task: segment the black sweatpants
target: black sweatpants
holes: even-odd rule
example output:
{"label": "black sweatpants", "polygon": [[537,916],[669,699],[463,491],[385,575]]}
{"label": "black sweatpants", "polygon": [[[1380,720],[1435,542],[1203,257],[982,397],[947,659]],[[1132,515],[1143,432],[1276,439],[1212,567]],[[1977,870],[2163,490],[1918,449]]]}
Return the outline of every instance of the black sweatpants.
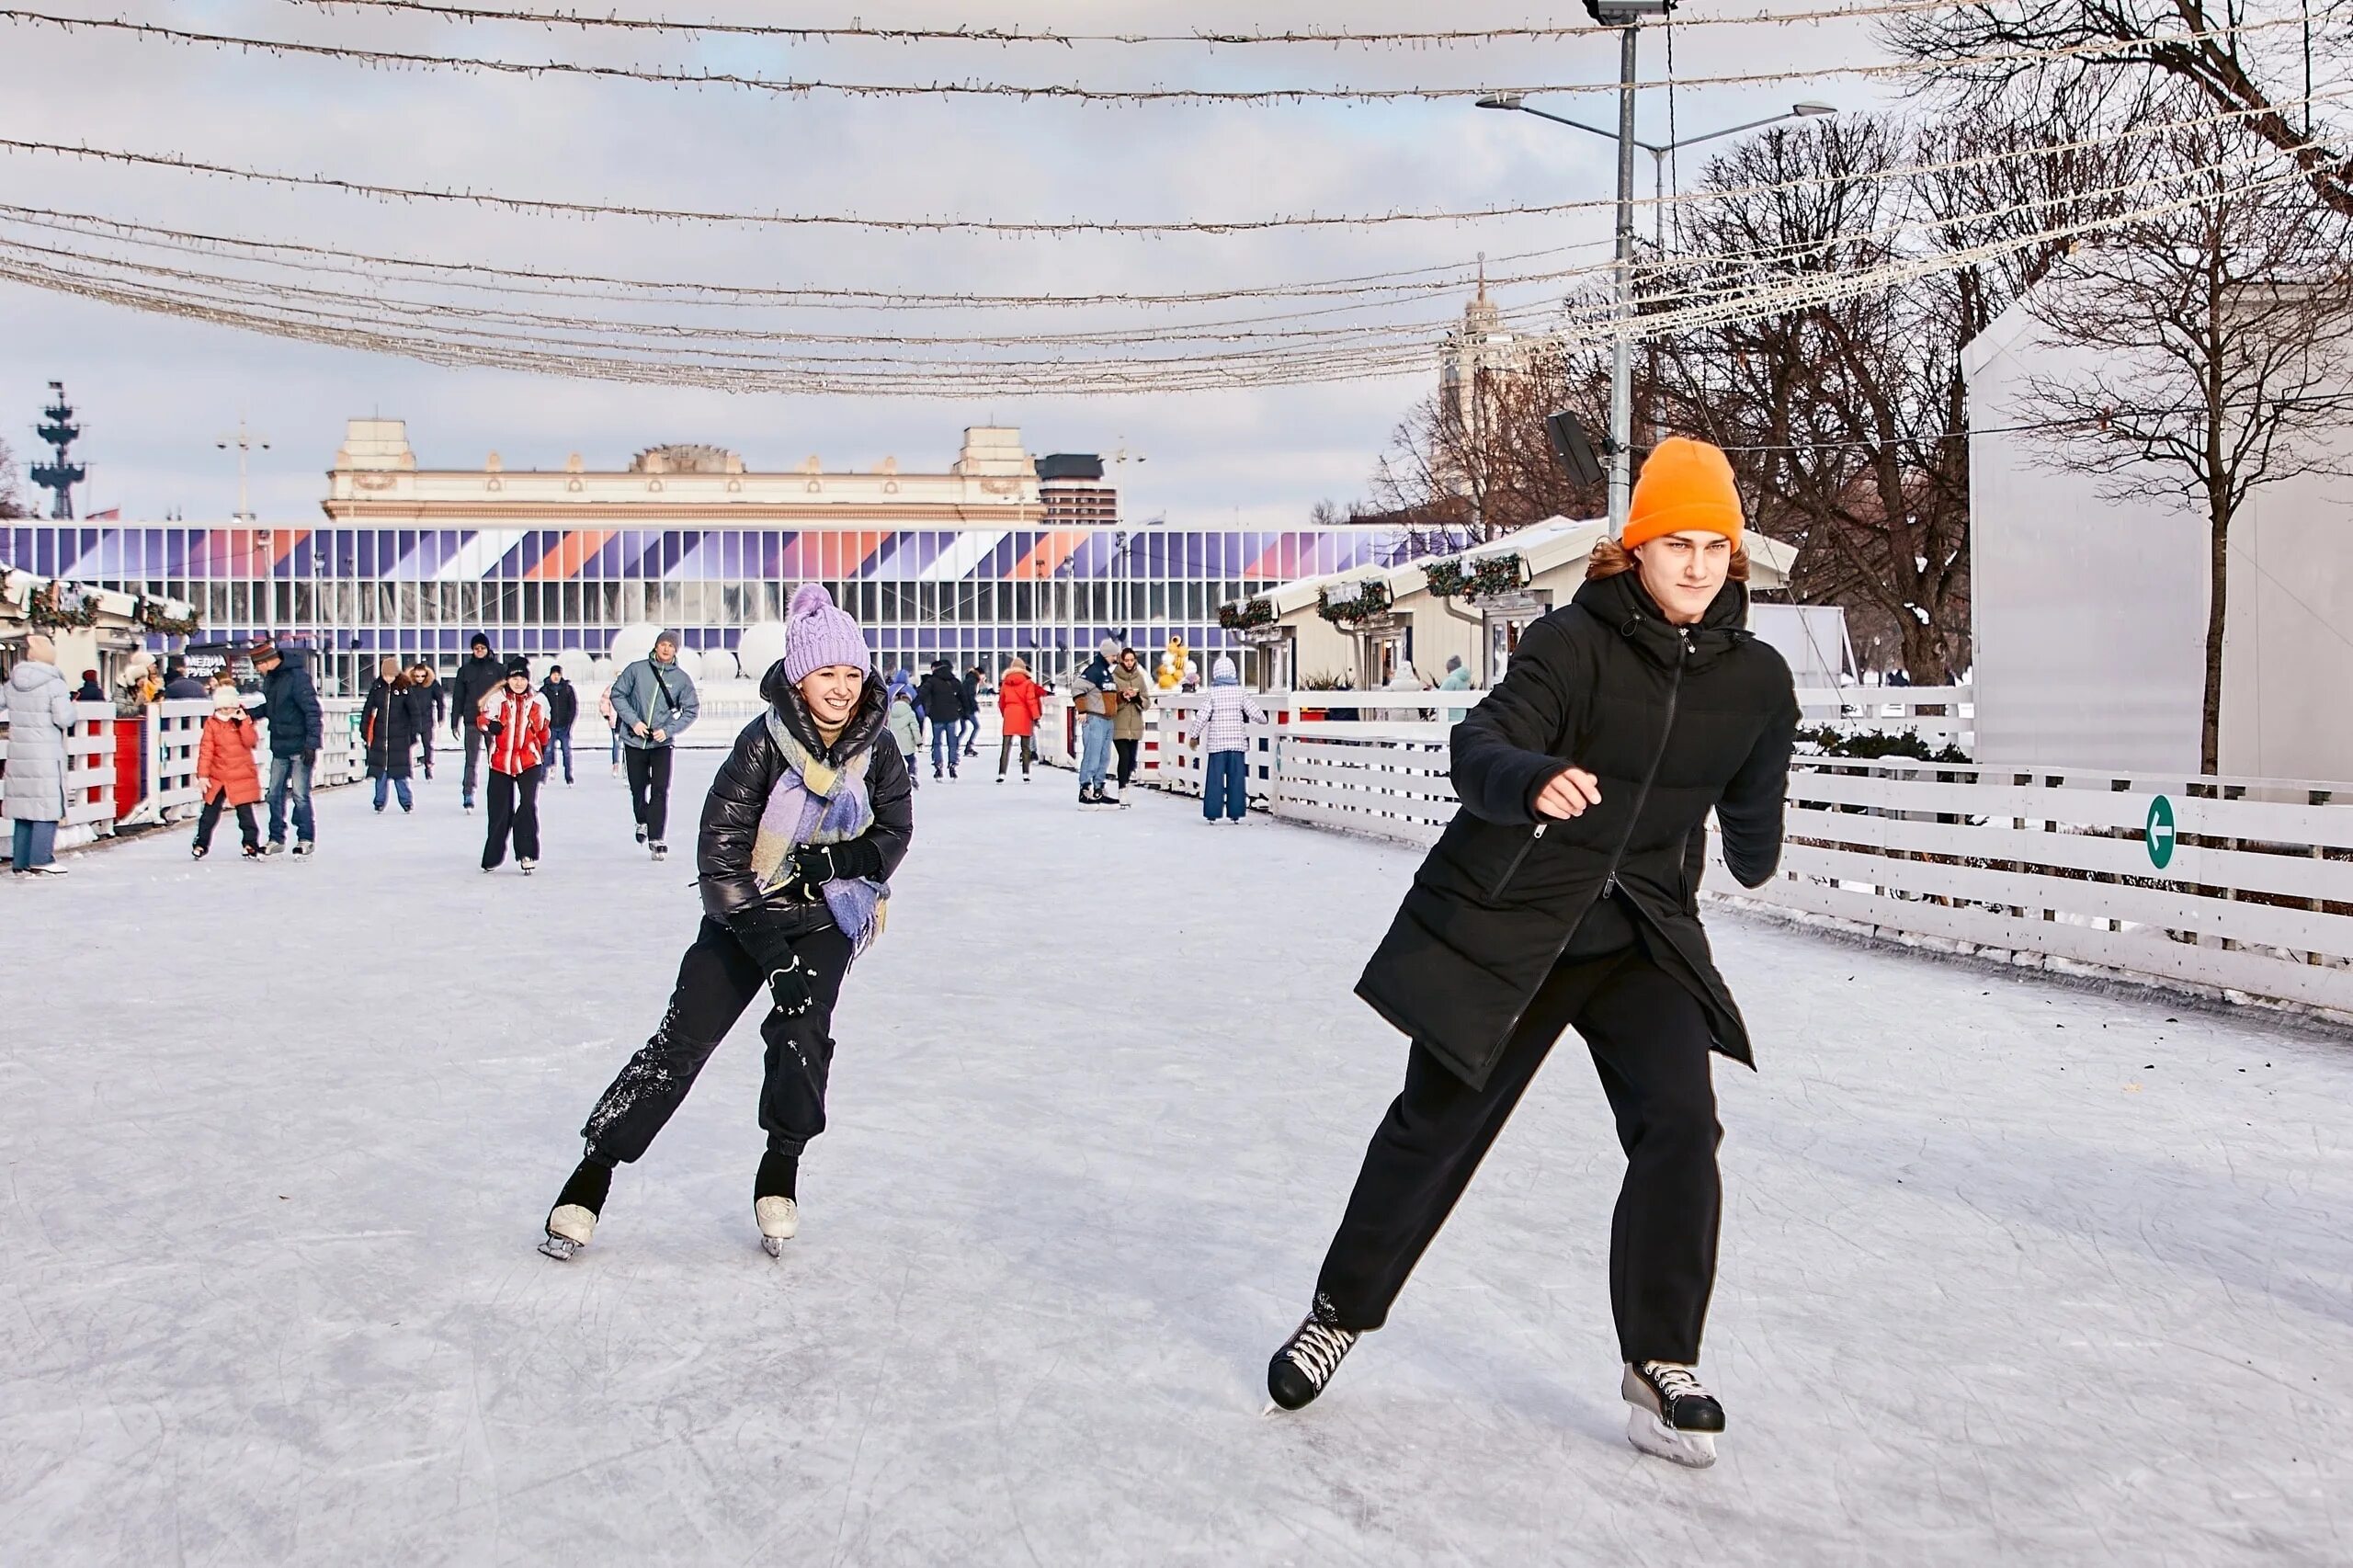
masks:
{"label": "black sweatpants", "polygon": [[1114,739],[1114,744],[1118,759],[1117,771],[1118,785],[1122,791],[1126,790],[1137,769],[1141,741],[1134,739]]}
{"label": "black sweatpants", "polygon": [[[224,811],[225,794],[224,790],[205,801],[200,812],[194,844],[197,848],[208,851],[216,827]],[[254,804],[244,803],[234,807],[243,845],[249,848],[258,846],[260,839]]]}
{"label": "black sweatpants", "polygon": [[648,840],[654,843],[665,842],[667,802],[672,767],[672,751],[668,746],[639,747],[624,744],[623,750],[634,822],[645,828]]}
{"label": "black sweatpants", "polygon": [[462,726],[464,747],[464,762],[461,778],[461,804],[471,806],[474,801],[477,786],[478,769],[486,741],[484,733],[478,724],[468,722]]}
{"label": "black sweatpants", "polygon": [[545,770],[535,766],[518,776],[490,769],[487,783],[488,818],[487,835],[481,864],[485,869],[495,868],[505,860],[510,834],[517,858],[535,861],[540,857],[536,799]]}
{"label": "black sweatpants", "polygon": [[[784,933],[770,925],[741,936],[707,916],[681,962],[667,1010],[654,1034],[624,1066],[598,1101],[582,1130],[582,1137],[599,1153],[623,1164],[640,1158],[685,1097],[704,1063],[749,1005],[759,1004],[766,1015],[760,1027],[767,1051],[758,1118],[771,1149],[795,1157],[825,1126],[824,1101],[834,1048],[829,1022],[852,955],[849,938],[831,923],[808,933]],[[788,1019],[770,1006],[766,976],[790,954],[808,969],[815,1004],[808,1013]]]}
{"label": "black sweatpants", "polygon": [[1563,1028],[1574,1026],[1586,1041],[1611,1106],[1628,1164],[1612,1226],[1609,1282],[1621,1359],[1696,1363],[1714,1277],[1721,1200],[1716,1149],[1721,1137],[1711,1076],[1709,1028],[1697,1000],[1637,948],[1600,960],[1564,962],[1540,989],[1483,1089],[1472,1090],[1417,1042],[1411,1050],[1404,1087],[1377,1131],[1318,1281],[1346,1327],[1376,1329]]}

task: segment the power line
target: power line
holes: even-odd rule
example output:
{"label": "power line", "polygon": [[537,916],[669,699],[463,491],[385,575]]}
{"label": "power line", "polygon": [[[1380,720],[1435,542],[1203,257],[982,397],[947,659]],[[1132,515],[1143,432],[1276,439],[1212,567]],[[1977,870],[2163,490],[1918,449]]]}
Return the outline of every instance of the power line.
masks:
{"label": "power line", "polygon": [[[1335,101],[1363,103],[1474,98],[1500,91],[1550,95],[1620,92],[1619,82],[1562,83],[1500,88],[1493,83],[1444,86],[1295,86],[1233,89],[1189,87],[1108,88],[1069,83],[932,82],[928,83],[849,82],[558,61],[532,62],[321,44],[199,31],[116,18],[92,18],[0,6],[0,21],[60,28],[108,31],[185,47],[209,46],[289,58],[329,59],[370,66],[489,73],[530,76],[561,75],[678,87],[719,87],[799,97],[898,98],[921,97],[988,97],[1092,104],[1279,105]],[[1808,65],[1792,69],[1683,78],[1682,86],[1744,86],[1833,79],[1880,79],[1975,66],[2042,63],[2088,55],[2114,56],[2122,48],[2154,50],[2296,25],[2296,18],[2277,19],[2166,35],[2122,46],[2109,40],[1945,58],[1930,65],[1911,62]],[[1677,84],[1655,81],[1636,84],[1637,88],[1657,88]]]}
{"label": "power line", "polygon": [[[294,0],[319,9],[352,8],[410,14],[470,23],[508,23],[673,35],[763,38],[801,42],[974,43],[995,45],[1185,45],[1223,48],[1271,45],[1359,46],[1424,48],[1489,42],[1543,42],[1609,34],[1615,30],[1594,25],[1373,31],[1338,29],[1204,30],[1183,33],[1115,32],[1089,33],[1001,27],[914,28],[863,25],[810,26],[699,21],[468,6],[419,0]],[[1685,27],[1790,25],[1899,16],[1963,8],[1975,0],[1897,0],[1893,3],[1829,7],[1808,11],[1677,18]]]}

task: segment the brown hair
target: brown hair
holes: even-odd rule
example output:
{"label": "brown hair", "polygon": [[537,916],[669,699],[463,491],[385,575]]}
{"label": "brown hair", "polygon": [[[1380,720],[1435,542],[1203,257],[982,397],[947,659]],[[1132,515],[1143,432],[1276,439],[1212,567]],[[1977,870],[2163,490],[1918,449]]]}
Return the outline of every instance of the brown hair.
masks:
{"label": "brown hair", "polygon": [[[1588,560],[1586,574],[1587,580],[1598,580],[1617,575],[1634,569],[1636,563],[1631,553],[1617,540],[1606,538],[1596,544]],[[1744,546],[1734,545],[1727,573],[1728,580],[1745,583],[1750,579],[1750,561]]]}

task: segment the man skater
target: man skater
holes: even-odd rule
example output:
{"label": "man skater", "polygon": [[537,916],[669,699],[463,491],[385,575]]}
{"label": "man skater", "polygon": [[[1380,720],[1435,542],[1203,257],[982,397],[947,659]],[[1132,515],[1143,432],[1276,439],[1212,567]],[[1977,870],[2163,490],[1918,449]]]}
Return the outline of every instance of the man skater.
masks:
{"label": "man skater", "polygon": [[1593,1055],[1629,1163],[1612,1225],[1609,1281],[1632,1442],[1639,1449],[1698,1468],[1712,1463],[1724,1411],[1695,1374],[1713,1278],[1721,1195],[1710,1048],[1753,1065],[1743,1020],[1711,959],[1696,904],[1709,810],[1716,811],[1727,865],[1745,886],[1768,881],[1779,857],[1786,775],[1798,713],[1790,672],[1777,652],[1747,631],[1741,510],[1729,463],[1716,447],[1671,437],[1644,463],[1621,544],[1598,545],[1574,601],[1529,628],[1503,682],[1452,733],[1452,777],[1463,806],[1425,861],[1357,991],[1412,1040],[1404,1088],[1375,1133],[1304,1322],[1268,1365],[1269,1394],[1288,1410],[1316,1398],[1358,1335],[1379,1326],[1563,1028],[1574,1027]]}
{"label": "man skater", "polygon": [[289,801],[296,838],[293,854],[308,858],[314,849],[315,824],[312,801],[312,780],[324,734],[323,710],[306,666],[307,653],[297,648],[290,659],[267,637],[249,650],[249,660],[263,682],[262,716],[268,724],[271,762],[267,796],[268,810],[268,855],[285,850]]}
{"label": "man skater", "polygon": [[548,767],[552,772],[555,756],[562,755],[563,781],[568,787],[574,783],[573,758],[572,731],[578,713],[578,692],[566,679],[561,664],[552,665],[540,689],[548,705],[550,731],[547,751]]}
{"label": "man skater", "polygon": [[818,584],[804,585],[790,602],[786,653],[760,682],[769,710],[745,727],[713,782],[703,811],[697,861],[704,915],[657,1029],[607,1088],[581,1130],[586,1150],[547,1217],[541,1252],[566,1259],[589,1241],[608,1195],[614,1164],[637,1161],[683,1100],[710,1053],[756,998],[769,1004],[760,1028],[767,1050],[758,1114],[767,1144],[755,1178],[755,1222],[771,1256],[798,1231],[797,1164],[808,1142],[824,1130],[835,1004],[852,963],[883,928],[889,878],[905,854],[912,835],[912,783],[908,765],[886,724],[886,688],[870,669],[863,634]]}
{"label": "man skater", "polygon": [[628,776],[637,841],[648,846],[654,860],[666,858],[667,796],[675,740],[696,721],[699,701],[693,681],[676,665],[677,635],[665,630],[658,635],[650,657],[631,663],[612,685],[608,696],[615,713]]}
{"label": "man skater", "polygon": [[503,685],[506,672],[485,634],[476,633],[470,641],[470,655],[452,679],[449,696],[449,719],[453,739],[462,738],[464,759],[461,779],[461,808],[471,813],[475,805],[479,761],[484,735],[477,721],[482,699]]}

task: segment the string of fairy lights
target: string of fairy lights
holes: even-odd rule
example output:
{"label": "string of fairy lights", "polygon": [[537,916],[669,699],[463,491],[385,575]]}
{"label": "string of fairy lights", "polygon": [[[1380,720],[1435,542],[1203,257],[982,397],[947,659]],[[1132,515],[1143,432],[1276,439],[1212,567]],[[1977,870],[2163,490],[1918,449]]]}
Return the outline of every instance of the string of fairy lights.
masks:
{"label": "string of fairy lights", "polygon": [[[1647,255],[1639,264],[1640,314],[1620,318],[1607,241],[1510,249],[1488,257],[1301,278],[1248,278],[1181,290],[983,292],[799,279],[769,282],[460,259],[184,226],[76,207],[0,201],[0,279],[124,308],[433,362],[675,387],[959,398],[1032,392],[1136,393],[1285,386],[1423,373],[1472,279],[1494,293],[1493,325],[1566,349],[1779,314],[1924,283],[1941,274],[2181,210],[2208,198],[2216,178],[2239,190],[2285,189],[2311,177],[2293,159],[2343,161],[2318,137],[2299,149],[2235,146],[2205,166],[2129,173],[2107,185],[1942,212],[1858,202],[1870,227],[1785,243]],[[79,161],[164,177],[424,208],[473,208],[520,219],[648,223],[765,233],[837,232],[1014,240],[1228,238],[1274,233],[1482,226],[1603,212],[1608,199],[1173,216],[1042,218],[667,206],[597,195],[558,196],[261,168],[183,153],[0,137],[0,157]],[[132,45],[234,50],[275,60],[603,80],[781,94],[1229,106],[1454,99],[1495,89],[1460,85],[1210,87],[807,79],[576,60],[534,61],[214,33],[140,21],[0,6],[0,27],[94,30]],[[1610,30],[1580,26],[1360,30],[1277,28],[1180,33],[698,21],[393,0],[292,0],[300,10],[573,30],[590,37],[758,38],[789,43],[1324,48],[1362,52],[1567,41]],[[1708,209],[1835,186],[1842,190],[1987,171],[2230,125],[2247,117],[2338,105],[2353,87],[2242,109],[2131,122],[2087,134],[1966,153],[1665,194],[1635,203],[1696,227]],[[1953,9],[1970,0],[1901,0],[1789,12],[1678,17],[1671,28],[1828,24]],[[1670,52],[1667,88],[1916,75],[1916,63],[1808,63],[1783,70],[1676,77]],[[2018,68],[2116,52],[2113,43],[2011,51],[1943,63]],[[2231,26],[2168,34],[2154,43],[2179,46],[2269,32],[2296,18],[2235,19]],[[1041,327],[1000,316],[1083,312],[1114,318]],[[1562,82],[1522,92],[1617,92],[1617,83]]]}

